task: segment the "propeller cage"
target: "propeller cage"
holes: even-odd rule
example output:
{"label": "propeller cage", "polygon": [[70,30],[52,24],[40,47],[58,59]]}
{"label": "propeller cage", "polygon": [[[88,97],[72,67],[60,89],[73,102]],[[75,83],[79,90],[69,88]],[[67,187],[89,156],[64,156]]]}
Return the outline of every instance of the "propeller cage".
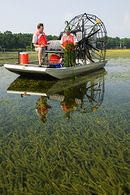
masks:
{"label": "propeller cage", "polygon": [[[77,37],[78,43],[75,53],[76,59],[76,64],[79,63],[85,64],[93,62],[97,62],[104,61],[106,56],[107,33],[104,23],[96,16],[91,14],[88,14],[84,13],[73,18],[70,22],[66,21],[67,25],[69,25],[72,33]],[[54,52],[56,53],[60,53],[61,55],[65,52],[61,49],[60,44],[60,40],[63,34],[64,32],[65,34],[65,28],[64,31],[60,33],[59,40],[54,41],[54,40],[48,42],[49,44],[46,53]]]}
{"label": "propeller cage", "polygon": [[76,51],[76,57],[77,61],[82,60],[85,65],[88,61],[95,62],[101,61],[105,60],[106,54],[107,35],[107,32],[104,23],[96,16],[91,14],[87,14],[85,13],[75,17],[69,22],[68,23],[71,29],[71,32],[75,34],[78,40],[78,45]]}

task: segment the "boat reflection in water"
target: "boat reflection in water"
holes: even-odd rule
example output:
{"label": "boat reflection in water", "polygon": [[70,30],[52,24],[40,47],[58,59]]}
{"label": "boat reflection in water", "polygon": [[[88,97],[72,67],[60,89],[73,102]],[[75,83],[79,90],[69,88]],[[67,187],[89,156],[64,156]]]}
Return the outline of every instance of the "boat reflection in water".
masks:
{"label": "boat reflection in water", "polygon": [[52,107],[48,104],[48,100],[52,100],[60,103],[62,109],[65,113],[66,120],[70,118],[71,113],[76,111],[85,113],[90,112],[94,112],[99,108],[103,101],[104,97],[104,77],[106,73],[107,72],[103,69],[101,70],[91,74],[74,78],[65,80],[53,80],[49,81],[45,80],[39,80],[27,78],[19,77],[12,83],[10,85],[8,89],[7,88],[7,93],[9,93],[20,94],[22,98],[26,96],[36,95],[39,96],[35,106],[37,115],[41,118],[43,122],[46,122],[46,117],[48,112]]}

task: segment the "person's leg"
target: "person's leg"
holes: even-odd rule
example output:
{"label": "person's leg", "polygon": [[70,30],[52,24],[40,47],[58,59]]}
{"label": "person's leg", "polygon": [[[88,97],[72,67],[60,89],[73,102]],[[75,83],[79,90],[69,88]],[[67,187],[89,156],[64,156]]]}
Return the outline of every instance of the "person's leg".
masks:
{"label": "person's leg", "polygon": [[43,59],[45,59],[45,48],[43,48],[42,55]]}
{"label": "person's leg", "polygon": [[41,48],[37,47],[35,47],[35,51],[38,52],[38,57],[39,65],[40,65],[44,62],[41,62],[42,55],[41,52],[42,54]]}
{"label": "person's leg", "polygon": [[42,50],[42,65],[45,61],[46,54],[45,51],[45,47],[43,47]]}
{"label": "person's leg", "polygon": [[42,56],[43,48],[40,47],[38,53],[39,65],[42,65],[43,63],[43,57]]}

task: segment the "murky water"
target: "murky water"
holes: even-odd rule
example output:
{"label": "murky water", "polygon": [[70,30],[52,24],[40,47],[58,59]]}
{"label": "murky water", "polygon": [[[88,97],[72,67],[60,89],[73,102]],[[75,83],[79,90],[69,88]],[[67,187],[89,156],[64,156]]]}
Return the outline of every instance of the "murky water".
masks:
{"label": "murky water", "polygon": [[15,74],[9,72],[2,67],[0,69],[0,193],[3,194],[129,194],[129,186],[129,155],[128,144],[130,109],[130,91],[129,87],[130,81],[130,59],[117,58],[119,59],[110,59],[104,70],[97,71],[88,75],[62,81],[47,81],[30,79],[19,77]]}

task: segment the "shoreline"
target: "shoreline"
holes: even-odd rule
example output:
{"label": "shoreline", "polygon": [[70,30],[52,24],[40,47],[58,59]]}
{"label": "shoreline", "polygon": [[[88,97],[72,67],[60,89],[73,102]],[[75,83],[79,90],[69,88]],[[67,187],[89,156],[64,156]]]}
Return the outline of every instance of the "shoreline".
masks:
{"label": "shoreline", "polygon": [[[106,52],[106,58],[122,58],[120,57],[125,58],[130,58],[130,49],[107,49]],[[17,63],[17,52],[15,51],[13,52],[8,52],[6,53],[0,52],[0,67],[4,66],[2,65],[6,63],[8,63],[6,64],[11,63]],[[29,57],[31,61],[36,60],[37,58],[37,53],[34,51],[31,52],[29,51],[27,52],[31,54],[28,54],[31,56]],[[10,57],[15,57],[14,58],[14,59],[12,58],[10,61]]]}

